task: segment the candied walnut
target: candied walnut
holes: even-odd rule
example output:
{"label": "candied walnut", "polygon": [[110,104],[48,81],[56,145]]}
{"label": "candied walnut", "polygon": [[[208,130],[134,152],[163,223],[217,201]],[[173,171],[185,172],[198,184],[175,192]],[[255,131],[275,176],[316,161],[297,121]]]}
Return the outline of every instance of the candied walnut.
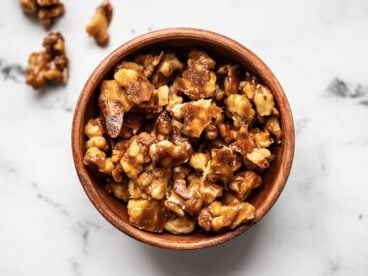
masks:
{"label": "candied walnut", "polygon": [[183,69],[185,67],[184,66],[177,58],[174,53],[170,52],[169,52],[165,54],[157,70],[157,72],[162,74],[164,77],[169,78],[175,71],[179,70],[179,71]]}
{"label": "candied walnut", "polygon": [[246,72],[246,76],[244,81],[240,82],[239,87],[239,89],[249,98],[247,99],[253,100],[257,87],[258,81],[256,77],[252,75],[248,72]]}
{"label": "candied walnut", "polygon": [[109,148],[108,144],[106,140],[103,136],[97,136],[95,137],[91,137],[86,143],[86,148],[88,148],[95,147],[104,151],[107,151]]}
{"label": "candied walnut", "polygon": [[183,166],[177,166],[172,169],[173,175],[172,173],[172,178],[173,180],[184,179],[190,174],[190,168],[186,166],[182,165]]}
{"label": "candied walnut", "polygon": [[94,147],[103,151],[107,151],[109,148],[109,146],[106,140],[103,135],[105,131],[104,128],[102,121],[99,117],[95,119],[90,119],[87,123],[84,129],[84,131],[85,135],[89,138],[86,143],[85,145],[87,149],[93,147]]}
{"label": "candied walnut", "polygon": [[99,106],[105,118],[105,121],[108,134],[113,138],[116,138],[119,134],[123,125],[124,107],[122,96],[123,93],[121,88],[118,83],[114,80],[104,80],[101,85],[99,100]]}
{"label": "candied walnut", "polygon": [[272,161],[273,157],[269,149],[263,148],[254,148],[252,152],[248,153],[244,156],[243,157],[243,162],[244,160],[246,166],[251,168],[255,166],[251,165],[255,165],[258,169],[263,170],[269,167],[270,165],[270,161]]}
{"label": "candied walnut", "polygon": [[256,107],[257,112],[259,116],[267,116],[272,115],[275,109],[275,107],[274,98],[270,90],[265,86],[258,84],[255,92],[254,99],[254,103]]}
{"label": "candied walnut", "polygon": [[92,147],[88,148],[83,160],[84,165],[95,165],[97,166],[99,171],[103,173],[110,174],[112,174],[111,173],[115,166],[111,159],[106,157],[106,153],[100,150],[99,148],[95,147]]}
{"label": "candied walnut", "polygon": [[238,212],[238,206],[234,205],[227,206],[218,201],[212,203],[206,208],[202,209],[198,217],[198,223],[206,232],[211,230],[218,231],[223,228],[231,226]]}
{"label": "candied walnut", "polygon": [[31,54],[28,60],[28,66],[26,72],[26,83],[30,85],[35,89],[41,88],[48,82],[60,83],[65,84],[68,79],[68,59],[66,55],[65,46],[65,42],[63,36],[59,33],[49,33],[44,40],[43,44],[45,51],[35,52]]}
{"label": "candied walnut", "polygon": [[219,135],[223,138],[224,142],[228,144],[234,141],[238,138],[238,131],[233,129],[228,123],[221,123],[219,124],[218,125]]}
{"label": "candied walnut", "polygon": [[252,221],[255,218],[256,208],[252,205],[249,203],[246,202],[238,204],[239,211],[237,215],[230,228],[233,229],[237,228],[240,225],[244,223]]}
{"label": "candied walnut", "polygon": [[189,160],[192,150],[191,144],[185,141],[181,141],[174,144],[168,140],[163,140],[159,142],[150,146],[149,153],[154,165],[159,166],[165,167],[176,166],[186,162]]}
{"label": "candied walnut", "polygon": [[232,94],[237,94],[240,80],[239,71],[239,66],[237,65],[233,65],[230,64],[222,66],[218,69],[218,73],[222,75],[226,75],[225,79],[224,80],[224,91],[227,96],[231,95]]}
{"label": "candied walnut", "polygon": [[227,108],[226,112],[229,116],[233,118],[234,122],[235,125],[240,126],[240,123],[236,122],[239,121],[246,124],[247,125],[252,121],[255,115],[255,111],[252,107],[251,103],[245,95],[236,94],[232,94],[227,97],[224,101],[225,104]]}
{"label": "candied walnut", "polygon": [[232,168],[232,164],[235,158],[235,155],[231,149],[227,147],[224,147],[220,149],[211,149],[211,157],[207,167],[205,173],[207,180],[213,182],[220,181],[225,184],[226,184],[231,180],[233,172]]}
{"label": "candied walnut", "polygon": [[256,130],[252,133],[251,134],[257,147],[262,148],[266,148],[270,146],[273,142],[272,138],[270,137],[270,133],[266,130],[264,131]]}
{"label": "candied walnut", "polygon": [[172,191],[170,192],[169,193],[169,197],[168,195],[167,200],[164,201],[164,207],[168,210],[174,213],[179,217],[184,217],[185,215],[184,208],[184,204],[183,200],[179,195]]}
{"label": "candied walnut", "polygon": [[103,123],[101,119],[101,118],[97,117],[99,118],[91,119],[89,120],[86,125],[84,129],[84,132],[87,137],[91,138],[97,136],[103,136],[104,132],[105,132]]}
{"label": "candied walnut", "polygon": [[248,203],[240,203],[232,205],[223,205],[220,201],[215,201],[206,208],[202,209],[198,217],[198,224],[206,231],[218,231],[223,228],[228,227],[234,229],[245,222],[249,222],[253,220],[255,216],[255,207]]}
{"label": "candied walnut", "polygon": [[125,139],[128,139],[137,134],[140,129],[141,128],[143,119],[144,119],[142,114],[138,113],[128,112],[130,113],[125,114],[124,117],[123,125],[120,132],[119,137],[121,137]]}
{"label": "candied walnut", "polygon": [[213,105],[211,100],[199,100],[197,101],[176,105],[172,108],[171,112],[175,119],[183,120],[183,126],[182,131],[185,135],[198,138],[206,127],[210,125],[213,119],[216,119],[221,114],[222,110],[214,104]]}
{"label": "candied walnut", "polygon": [[87,26],[86,28],[86,32],[95,39],[96,43],[100,45],[101,46],[105,46],[108,44],[109,40],[108,28],[111,22],[113,14],[113,8],[109,0],[104,0],[102,4],[96,9],[96,12],[91,21]]}
{"label": "candied walnut", "polygon": [[282,134],[282,130],[281,130],[279,121],[277,117],[273,116],[269,118],[268,118],[265,123],[265,127],[276,139],[277,143],[281,143]]}
{"label": "candied walnut", "polygon": [[130,62],[123,62],[118,68],[114,75],[114,79],[126,90],[127,98],[130,103],[134,105],[138,105],[144,102],[149,101],[154,91],[154,87],[146,78],[143,73],[143,67],[137,64],[137,66],[133,66],[134,63]]}
{"label": "candied walnut", "polygon": [[192,217],[184,216],[186,217],[182,217],[172,218],[167,221],[164,226],[164,229],[169,232],[173,234],[188,234],[192,232],[195,228],[195,219],[191,218]]}
{"label": "candied walnut", "polygon": [[223,203],[226,205],[236,205],[242,202],[239,198],[240,197],[237,197],[235,193],[231,191],[228,191],[224,193],[223,199]]}
{"label": "candied walnut", "polygon": [[262,178],[256,173],[252,171],[247,171],[245,172],[241,172],[234,176],[229,185],[230,190],[231,190],[243,201],[249,196],[252,190],[253,189],[258,188],[262,183]]}
{"label": "candied walnut", "polygon": [[197,178],[188,176],[188,180],[189,184],[188,186],[185,180],[180,180],[180,179],[175,181],[173,187],[173,192],[174,192],[181,197],[182,201],[181,203],[183,210],[187,213],[191,215],[198,214],[203,204],[203,196],[200,194],[199,189],[200,182],[196,180],[198,179]]}
{"label": "candied walnut", "polygon": [[[138,185],[145,188],[146,193],[150,195],[152,199],[160,200],[164,198],[167,188],[168,183],[171,175],[169,170],[161,169],[159,168],[149,167],[146,171],[139,176],[137,180]],[[140,176],[143,175],[143,178]]]}
{"label": "candied walnut", "polygon": [[151,161],[150,160],[148,153],[149,146],[153,143],[155,138],[150,134],[145,132],[141,132],[138,136],[133,136],[130,142],[129,146],[127,150],[120,161],[121,166],[128,177],[132,178],[137,177],[139,173],[143,170],[145,164]]}
{"label": "candied walnut", "polygon": [[21,0],[21,7],[24,12],[31,14],[35,14],[46,29],[49,29],[53,25],[57,18],[61,17],[65,13],[65,9],[63,3],[59,0]]}
{"label": "candied walnut", "polygon": [[165,207],[173,212],[180,217],[184,216],[184,212],[193,215],[198,214],[203,204],[203,195],[199,192],[200,186],[200,176],[194,175],[190,175],[187,177],[188,181],[188,185],[186,179],[175,179],[172,190],[169,193],[165,202]]}
{"label": "candied walnut", "polygon": [[195,100],[212,97],[214,96],[216,87],[216,74],[212,70],[215,66],[215,61],[211,58],[205,52],[196,50],[192,50],[189,54],[189,58],[187,64],[188,65],[187,69],[183,72],[182,77],[176,80],[176,89],[181,92],[187,95],[190,99]]}
{"label": "candied walnut", "polygon": [[153,74],[152,79],[152,83],[156,88],[163,85],[166,85],[173,76],[174,72],[176,71],[180,71],[184,69],[184,66],[175,55],[175,54],[171,52],[167,52],[163,57],[155,73]]}
{"label": "candied walnut", "polygon": [[197,153],[193,153],[190,159],[189,163],[195,170],[199,171],[203,171],[207,165],[209,161],[210,158],[208,153],[204,153],[198,152]]}
{"label": "candied walnut", "polygon": [[211,203],[217,198],[223,195],[223,187],[220,186],[215,183],[206,180],[205,178],[198,174],[190,174],[187,179],[190,183],[190,187],[196,187],[199,193],[202,195],[204,204],[207,205]]}
{"label": "candied walnut", "polygon": [[137,56],[133,61],[143,66],[144,68],[144,72],[143,72],[146,78],[150,78],[153,73],[155,69],[160,63],[165,52],[161,51],[160,54],[156,55],[152,54],[142,54]]}
{"label": "candied walnut", "polygon": [[154,200],[136,199],[129,199],[127,207],[129,218],[129,223],[141,229],[152,232],[160,233],[163,231],[166,220],[165,210],[163,206],[162,202]]}
{"label": "candied walnut", "polygon": [[172,130],[171,121],[166,111],[163,111],[157,118],[155,123],[155,127],[156,133],[163,136],[164,137],[168,137],[171,133]]}
{"label": "candied walnut", "polygon": [[129,199],[128,187],[126,183],[120,183],[112,181],[110,181],[106,183],[105,187],[108,192],[113,194],[113,195],[119,199],[123,200],[123,201],[127,202]]}
{"label": "candied walnut", "polygon": [[244,128],[244,127],[240,129],[238,135],[237,140],[230,145],[230,148],[239,153],[243,156],[253,151],[256,146],[255,142],[254,142],[253,138],[246,128]]}

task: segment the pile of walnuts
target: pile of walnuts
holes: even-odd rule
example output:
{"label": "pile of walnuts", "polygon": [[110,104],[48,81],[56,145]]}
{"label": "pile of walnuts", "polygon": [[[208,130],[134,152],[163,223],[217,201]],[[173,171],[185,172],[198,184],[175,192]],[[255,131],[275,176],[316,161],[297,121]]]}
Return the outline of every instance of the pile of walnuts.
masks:
{"label": "pile of walnuts", "polygon": [[206,231],[215,231],[233,229],[244,223],[250,222],[255,218],[256,208],[247,201],[253,190],[262,185],[260,173],[269,167],[274,157],[270,149],[271,145],[281,143],[282,135],[279,120],[279,114],[272,92],[253,75],[236,64],[216,64],[215,60],[202,50],[192,49],[185,64],[172,52],[155,52],[139,55],[133,59],[116,65],[113,79],[102,81],[98,103],[101,113],[99,117],[90,119],[85,126],[85,134],[87,138],[84,163],[93,169],[97,170],[106,181],[106,189],[120,200],[126,202],[130,223],[139,228],[148,231],[160,233],[165,230],[174,234],[187,234],[193,231],[197,225]]}

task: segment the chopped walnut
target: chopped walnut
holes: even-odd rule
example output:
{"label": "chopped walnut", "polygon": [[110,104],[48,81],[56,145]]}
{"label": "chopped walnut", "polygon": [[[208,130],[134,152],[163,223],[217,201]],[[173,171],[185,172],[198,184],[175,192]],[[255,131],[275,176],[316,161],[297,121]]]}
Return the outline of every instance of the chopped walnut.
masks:
{"label": "chopped walnut", "polygon": [[254,206],[248,203],[240,203],[232,205],[223,205],[220,201],[215,201],[206,208],[202,209],[198,217],[198,224],[206,231],[218,231],[223,228],[228,227],[234,229],[244,222],[248,222],[253,220],[255,216],[255,210]]}
{"label": "chopped walnut", "polygon": [[241,172],[234,176],[232,180],[229,185],[230,190],[231,190],[243,201],[249,196],[252,190],[253,189],[258,188],[262,183],[262,179],[259,175],[252,171],[248,171],[244,172]]}
{"label": "chopped walnut", "polygon": [[128,187],[126,183],[120,183],[112,181],[110,181],[106,183],[105,187],[108,192],[113,194],[113,195],[119,199],[124,200],[122,201],[127,202],[129,199]]}
{"label": "chopped walnut", "polygon": [[127,203],[129,221],[134,226],[144,230],[159,233],[165,231],[176,235],[193,233],[197,225],[207,231],[233,230],[243,224],[252,222],[256,214],[256,208],[245,200],[253,201],[254,190],[262,185],[261,172],[269,167],[274,158],[271,150],[281,142],[282,134],[279,121],[279,114],[270,90],[253,75],[247,72],[241,77],[245,70],[236,64],[221,64],[220,68],[216,67],[216,62],[206,52],[194,50],[189,53],[189,59],[186,65],[179,60],[173,52],[155,51],[141,54],[129,60],[123,60],[114,67],[114,80],[102,80],[99,98],[100,117],[87,122],[85,133],[88,138],[84,163],[104,174],[106,190],[119,199]]}
{"label": "chopped walnut", "polygon": [[270,147],[273,142],[273,140],[270,135],[270,134],[267,130],[263,131],[257,129],[251,134],[255,143],[257,147],[262,148],[260,147],[266,148]]}
{"label": "chopped walnut", "polygon": [[127,96],[128,101],[132,104],[137,105],[149,101],[154,91],[154,87],[147,79],[144,75],[143,71],[144,71],[143,67],[137,65],[139,64],[123,62],[114,75],[114,79],[125,89]]}
{"label": "chopped walnut", "polygon": [[249,124],[253,119],[255,115],[255,111],[252,107],[251,103],[245,95],[233,94],[227,97],[224,101],[225,104],[227,108],[227,114],[229,114],[233,119],[235,124],[239,126],[239,124],[237,120],[242,122],[246,124]]}
{"label": "chopped walnut", "polygon": [[61,17],[65,12],[64,4],[59,0],[20,0],[21,7],[24,12],[31,14],[35,14],[46,29],[49,29],[53,25],[57,18]]}
{"label": "chopped walnut", "polygon": [[195,223],[196,225],[195,219],[192,218],[187,216],[182,217],[172,218],[165,223],[164,228],[167,231],[173,234],[188,234],[192,232],[195,228]]}
{"label": "chopped walnut", "polygon": [[278,143],[282,142],[281,141],[282,135],[282,130],[281,130],[279,121],[277,117],[273,116],[269,118],[268,118],[265,123],[265,128],[273,135],[274,135]]}
{"label": "chopped walnut", "polygon": [[254,148],[252,152],[246,154],[243,158],[243,161],[245,158],[246,165],[250,165],[247,161],[251,163],[250,168],[254,167],[251,165],[255,165],[258,169],[263,170],[269,167],[270,165],[270,161],[272,161],[273,157],[269,149],[263,148]]}
{"label": "chopped walnut", "polygon": [[154,200],[138,199],[130,199],[127,206],[129,218],[130,223],[135,226],[141,229],[152,232],[160,233],[163,231],[166,220],[165,210],[163,206],[162,202]]}
{"label": "chopped walnut", "polygon": [[256,77],[251,75],[249,72],[246,72],[245,80],[240,82],[239,87],[239,89],[249,98],[247,99],[253,100],[257,87],[258,81]]}
{"label": "chopped walnut", "polygon": [[246,202],[241,202],[243,203],[238,204],[239,211],[237,215],[230,228],[233,229],[237,228],[239,226],[244,223],[252,221],[255,217],[256,208],[252,205],[251,204]]}
{"label": "chopped walnut", "polygon": [[103,81],[101,87],[101,91],[99,99],[99,106],[105,118],[106,127],[109,135],[113,138],[116,138],[119,134],[121,130],[123,123],[124,110],[124,106],[122,98],[122,93],[123,95],[122,89],[119,85],[115,80],[111,80],[107,81]]}
{"label": "chopped walnut", "polygon": [[164,53],[165,52],[161,51],[160,54],[156,55],[152,54],[142,54],[138,56],[133,61],[143,66],[144,68],[144,72],[143,72],[146,78],[152,77],[151,76],[155,70],[155,69],[160,63],[163,57]]}
{"label": "chopped walnut", "polygon": [[30,85],[35,89],[41,88],[49,82],[60,83],[65,84],[68,79],[68,59],[66,55],[65,46],[65,42],[63,36],[59,33],[49,33],[44,40],[43,45],[45,50],[39,52],[35,52],[31,54],[28,60],[28,66],[26,72],[26,83]]}
{"label": "chopped walnut", "polygon": [[220,149],[211,149],[211,156],[210,160],[208,164],[208,168],[206,168],[206,176],[208,180],[213,182],[220,181],[225,184],[226,184],[231,180],[233,172],[232,168],[232,164],[235,158],[235,155],[231,149],[227,147],[224,147]]}
{"label": "chopped walnut", "polygon": [[195,170],[202,171],[204,170],[208,163],[210,158],[208,153],[203,153],[199,152],[197,153],[193,153],[190,159],[189,163]]}
{"label": "chopped walnut", "polygon": [[148,153],[149,147],[154,141],[154,137],[148,133],[142,132],[137,136],[133,136],[131,140],[130,144],[127,150],[120,161],[121,166],[128,177],[132,178],[137,177],[139,173],[143,170],[145,164],[147,164],[150,160]]}
{"label": "chopped walnut", "polygon": [[240,80],[239,71],[239,66],[237,65],[223,65],[225,66],[221,66],[218,70],[218,73],[221,74],[226,75],[225,79],[224,80],[224,91],[227,96],[231,95],[232,94],[237,94]]}
{"label": "chopped walnut", "polygon": [[109,40],[108,28],[111,22],[113,14],[113,8],[109,0],[104,0],[102,4],[96,9],[96,12],[91,21],[86,27],[86,31],[89,35],[93,37],[97,43],[98,44],[102,46],[106,46],[108,44]]}
{"label": "chopped walnut", "polygon": [[205,128],[211,124],[211,121],[217,117],[221,114],[222,110],[211,102],[211,100],[199,100],[197,101],[175,105],[171,111],[174,118],[183,121],[183,125],[182,132],[188,136],[193,137],[199,137]]}
{"label": "chopped walnut", "polygon": [[266,86],[262,85],[257,85],[257,88],[255,92],[254,99],[254,104],[255,104],[258,115],[263,116],[267,116],[272,115],[275,108],[274,98],[271,92]]}
{"label": "chopped walnut", "polygon": [[185,141],[175,144],[167,140],[163,140],[151,145],[149,150],[149,154],[154,164],[153,165],[166,167],[175,166],[185,163],[189,160],[192,150],[191,144]]}
{"label": "chopped walnut", "polygon": [[183,78],[178,78],[176,82],[177,90],[187,95],[190,99],[195,100],[206,98],[213,97],[215,93],[216,75],[212,70],[215,66],[215,61],[211,58],[203,51],[194,50],[189,53],[188,65],[187,69],[182,73]]}

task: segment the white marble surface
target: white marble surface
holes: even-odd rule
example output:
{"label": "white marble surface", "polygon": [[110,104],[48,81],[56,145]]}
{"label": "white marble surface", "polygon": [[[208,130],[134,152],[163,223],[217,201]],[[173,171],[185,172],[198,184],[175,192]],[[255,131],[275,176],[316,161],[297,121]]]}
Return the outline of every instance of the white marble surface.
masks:
{"label": "white marble surface", "polygon": [[[79,1],[65,0],[67,12],[52,30],[61,30],[66,38],[71,64],[71,79],[66,87],[37,93],[23,83],[22,69],[30,52],[39,49],[46,33],[40,25],[24,16],[18,7],[18,1],[1,1],[0,8],[0,134],[0,219],[0,275],[76,275],[179,275],[368,275],[368,178],[368,4],[367,0],[263,1],[174,1],[170,0],[140,1],[112,1],[115,7],[115,14],[110,30],[112,37],[109,47],[101,50],[84,34],[84,27],[100,0]],[[270,66],[284,87],[294,113],[297,134],[295,159],[292,172],[287,185],[279,200],[270,213],[255,227],[243,236],[218,247],[194,252],[176,252],[158,249],[137,242],[114,229],[94,208],[85,195],[74,172],[70,146],[70,129],[73,109],[80,90],[91,71],[110,51],[135,36],[151,30],[176,26],[188,26],[208,29],[230,36],[252,49]]]}

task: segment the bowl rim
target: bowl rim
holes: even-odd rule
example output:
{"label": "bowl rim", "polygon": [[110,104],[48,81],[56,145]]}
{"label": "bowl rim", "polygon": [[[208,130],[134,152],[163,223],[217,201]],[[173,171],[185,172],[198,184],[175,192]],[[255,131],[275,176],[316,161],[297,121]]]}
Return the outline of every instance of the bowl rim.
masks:
{"label": "bowl rim", "polygon": [[[73,159],[76,171],[82,186],[89,199],[102,216],[106,219],[118,229],[136,240],[161,248],[181,250],[206,248],[220,244],[232,239],[245,232],[263,218],[275,203],[279,197],[286,183],[291,170],[295,147],[295,133],[293,119],[291,109],[283,89],[275,76],[265,63],[255,54],[250,50],[235,40],[214,32],[202,29],[188,28],[168,28],[147,33],[136,37],[123,44],[106,56],[103,60],[94,70],[86,82],[80,94],[74,111],[71,140]],[[284,134],[287,134],[287,139],[283,139],[285,149],[282,153],[282,160],[280,172],[277,176],[277,184],[270,192],[261,207],[257,209],[257,214],[254,223],[250,224],[244,225],[232,231],[225,232],[224,235],[217,235],[207,239],[192,243],[184,243],[168,241],[163,241],[155,236],[155,234],[138,229],[123,221],[116,215],[100,197],[94,187],[87,170],[83,164],[83,155],[79,154],[82,147],[80,133],[89,98],[92,96],[97,86],[105,75],[122,57],[130,54],[130,52],[137,51],[142,46],[159,42],[166,40],[173,40],[178,39],[192,39],[229,48],[237,53],[247,58],[247,62],[255,68],[257,72],[262,72],[278,91],[279,103],[282,102],[283,113],[282,117],[287,116],[283,121],[283,126]]]}

